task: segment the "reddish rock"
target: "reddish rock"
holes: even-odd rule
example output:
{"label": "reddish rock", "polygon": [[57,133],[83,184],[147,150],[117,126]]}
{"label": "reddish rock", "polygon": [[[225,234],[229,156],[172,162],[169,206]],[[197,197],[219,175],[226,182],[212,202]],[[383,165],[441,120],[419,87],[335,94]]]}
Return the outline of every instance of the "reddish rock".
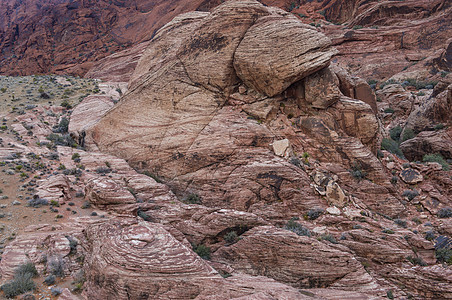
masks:
{"label": "reddish rock", "polygon": [[433,154],[438,153],[442,155],[445,159],[452,158],[452,136],[450,131],[443,131],[439,132],[431,131],[425,131],[420,133],[414,138],[408,140],[404,142],[400,145],[400,148],[406,157],[411,161],[416,161],[414,160],[422,161],[424,155],[429,154]]}
{"label": "reddish rock", "polygon": [[[254,228],[243,235],[240,241],[232,245],[223,247],[216,251],[213,257],[214,261],[228,262],[236,270],[242,271],[252,275],[264,275],[286,283],[298,288],[330,287],[347,290],[360,291],[378,291],[379,287],[365,271],[362,266],[347,253],[335,248],[328,243],[323,243],[311,238],[297,235],[289,231],[267,226]],[[267,251],[253,251],[262,247]]]}

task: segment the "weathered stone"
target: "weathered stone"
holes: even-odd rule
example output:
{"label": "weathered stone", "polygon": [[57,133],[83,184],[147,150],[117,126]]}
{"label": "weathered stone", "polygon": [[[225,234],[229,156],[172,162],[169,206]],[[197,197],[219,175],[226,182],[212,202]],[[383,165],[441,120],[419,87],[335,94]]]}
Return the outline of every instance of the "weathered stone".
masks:
{"label": "weathered stone", "polygon": [[290,144],[288,139],[286,139],[282,140],[274,141],[272,144],[273,150],[274,152],[277,156],[286,157],[288,156],[290,147]]}
{"label": "weathered stone", "polygon": [[416,170],[411,168],[409,168],[402,170],[402,172],[400,174],[401,179],[405,182],[410,184],[414,184],[423,181],[423,177],[421,173],[420,172]]}
{"label": "weathered stone", "polygon": [[334,215],[339,215],[341,214],[341,210],[338,208],[334,206],[332,207],[328,207],[326,210],[329,214]]}
{"label": "weathered stone", "polygon": [[341,188],[337,183],[333,181],[329,181],[326,187],[326,196],[330,205],[334,205],[339,207],[343,207],[346,203],[346,196],[342,189]]}
{"label": "weathered stone", "polygon": [[330,40],[310,27],[300,22],[286,13],[278,10],[276,14],[259,18],[246,33],[235,53],[234,60],[234,66],[238,76],[249,86],[260,92],[269,96],[274,96],[281,93],[293,83],[327,66],[331,58],[336,52],[330,46]]}
{"label": "weathered stone", "polygon": [[338,101],[339,101],[341,95],[338,87],[339,83],[337,78],[334,73],[333,74],[329,68],[325,68],[309,76],[304,79],[305,89],[305,100],[309,106],[310,105],[315,108],[321,109],[325,109],[329,107]]}

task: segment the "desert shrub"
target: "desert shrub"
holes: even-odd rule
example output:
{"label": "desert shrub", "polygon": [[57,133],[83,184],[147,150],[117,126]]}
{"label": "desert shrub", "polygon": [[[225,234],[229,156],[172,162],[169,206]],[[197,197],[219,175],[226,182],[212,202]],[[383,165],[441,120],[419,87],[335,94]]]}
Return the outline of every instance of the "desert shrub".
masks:
{"label": "desert shrub", "polygon": [[31,274],[33,278],[34,276],[38,275],[38,273],[33,263],[29,262],[30,263],[23,264],[16,268],[15,272],[15,276],[29,274]]}
{"label": "desert shrub", "polygon": [[52,131],[55,133],[67,133],[68,131],[69,120],[67,118],[63,117],[57,126],[54,127]]}
{"label": "desert shrub", "polygon": [[335,238],[330,234],[324,234],[319,237],[319,240],[325,240],[330,242],[334,244],[337,244],[337,242]]}
{"label": "desert shrub", "polygon": [[435,252],[436,260],[443,263],[452,264],[452,249],[448,248],[445,247],[445,248],[436,249]]}
{"label": "desert shrub", "polygon": [[50,204],[48,203],[50,202],[46,199],[41,198],[36,195],[33,198],[27,201],[27,206],[36,208]]}
{"label": "desert shrub", "polygon": [[390,113],[391,114],[395,112],[395,110],[393,108],[389,107],[385,109],[384,108],[384,113]]}
{"label": "desert shrub", "polygon": [[35,285],[32,278],[36,276],[38,273],[34,265],[30,262],[16,268],[14,276],[14,279],[8,282],[1,286],[1,289],[4,293],[5,297],[9,298],[13,298],[16,296],[35,289]]}
{"label": "desert shrub", "polygon": [[301,166],[301,163],[300,159],[296,158],[297,157],[293,157],[291,158],[290,158],[289,162],[294,165],[301,168],[302,164]]}
{"label": "desert shrub", "polygon": [[110,168],[101,166],[101,167],[96,168],[96,173],[101,174],[106,174],[111,172],[113,170],[111,169]]}
{"label": "desert shrub", "polygon": [[412,220],[413,222],[419,225],[423,223],[422,222],[418,217],[414,217]]}
{"label": "desert shrub", "polygon": [[434,126],[434,130],[440,130],[444,128],[445,127],[444,124],[440,123]]}
{"label": "desert shrub", "polygon": [[14,279],[4,284],[1,288],[4,293],[5,298],[13,298],[28,291],[30,291],[35,289],[35,285],[32,279],[32,274],[29,273],[20,275],[14,277]]}
{"label": "desert shrub", "polygon": [[381,148],[390,152],[393,154],[394,154],[401,158],[404,158],[403,152],[399,149],[399,144],[395,141],[391,139],[384,138],[382,141],[381,146]]}
{"label": "desert shrub", "polygon": [[74,290],[75,292],[79,292],[83,290],[83,286],[86,280],[85,274],[83,270],[81,270],[75,274],[74,277],[74,281],[72,281],[72,283],[74,286]]}
{"label": "desert shrub", "polygon": [[193,247],[193,251],[201,257],[201,258],[206,259],[210,259],[211,251],[210,247],[208,247],[203,244],[198,244],[200,245],[193,244],[192,247]]}
{"label": "desert shrub", "polygon": [[405,190],[402,194],[403,197],[407,197],[410,201],[412,200],[419,195],[419,192],[418,191],[414,189],[415,190]]}
{"label": "desert shrub", "polygon": [[446,208],[441,208],[438,212],[437,214],[439,218],[451,218],[452,216],[452,209],[449,207],[444,207]]}
{"label": "desert shrub", "polygon": [[377,158],[380,158],[378,159],[384,158],[384,154],[379,148],[377,151]]}
{"label": "desert shrub", "polygon": [[310,209],[306,214],[307,218],[311,220],[314,220],[321,216],[324,212],[324,210],[320,208],[316,208],[314,209]]}
{"label": "desert shrub", "polygon": [[137,212],[137,216],[141,218],[145,221],[151,222],[152,220],[152,218],[144,212],[143,211],[139,209]]}
{"label": "desert shrub", "polygon": [[398,177],[396,176],[392,176],[390,182],[393,184],[397,184],[398,180]]}
{"label": "desert shrub", "polygon": [[359,180],[359,181],[366,178],[367,174],[367,172],[363,170],[362,164],[356,161],[352,163],[351,168],[349,171],[353,177]]}
{"label": "desert shrub", "polygon": [[395,233],[392,229],[386,228],[382,230],[383,233],[390,234],[394,234]]}
{"label": "desert shrub", "polygon": [[47,265],[47,269],[49,273],[54,275],[57,277],[64,277],[64,264],[62,258],[57,256],[53,256],[53,257],[48,258]]}
{"label": "desert shrub", "polygon": [[401,126],[399,125],[395,127],[394,127],[389,130],[389,132],[391,139],[395,141],[399,141],[400,137],[401,134],[403,130]]}
{"label": "desert shrub", "polygon": [[425,239],[430,241],[434,240],[436,236],[435,235],[434,231],[428,230],[430,231],[425,232],[425,236],[424,237]]}
{"label": "desert shrub", "polygon": [[52,275],[48,275],[44,280],[44,283],[49,286],[55,284],[56,280],[56,279],[55,275],[51,274]]}
{"label": "desert shrub", "polygon": [[201,197],[197,194],[193,193],[191,193],[186,196],[186,197],[183,198],[183,202],[189,204],[201,204]]}
{"label": "desert shrub", "polygon": [[443,158],[441,154],[425,154],[423,158],[423,162],[434,162],[439,163],[444,171],[449,171],[449,165],[445,159]]}
{"label": "desert shrub", "polygon": [[91,207],[91,205],[89,201],[86,201],[82,204],[81,208],[83,209],[87,209]]}
{"label": "desert shrub", "polygon": [[159,176],[150,172],[146,170],[141,174],[143,174],[154,179],[157,183],[163,183],[163,182]]}
{"label": "desert shrub", "polygon": [[403,227],[404,228],[408,227],[407,226],[407,221],[406,221],[402,219],[395,219],[394,222],[396,224],[399,226]]}
{"label": "desert shrub", "polygon": [[80,154],[78,153],[74,153],[71,158],[73,159],[71,160],[75,160],[74,161],[78,159],[80,159]]}
{"label": "desert shrub", "polygon": [[70,254],[73,254],[77,252],[78,241],[72,237],[70,236],[64,236],[68,239],[70,248]]}
{"label": "desert shrub", "polygon": [[411,86],[417,89],[417,90],[422,89],[433,89],[434,87],[438,82],[436,81],[419,81],[413,78],[409,78],[402,84],[405,86]]}
{"label": "desert shrub", "polygon": [[73,169],[64,169],[62,173],[65,175],[70,175],[81,176],[82,174],[82,170],[75,168],[71,168]]}
{"label": "desert shrub", "polygon": [[231,231],[224,235],[224,239],[227,243],[232,244],[238,241],[239,239],[239,238],[236,232],[235,231]]}
{"label": "desert shrub", "polygon": [[423,259],[419,257],[416,257],[408,256],[407,259],[409,261],[414,265],[424,266],[428,266],[427,265]]}
{"label": "desert shrub", "polygon": [[300,236],[306,236],[310,237],[311,235],[311,234],[308,228],[306,228],[300,224],[294,221],[296,220],[292,219],[288,221],[288,223],[283,227],[287,230],[289,230],[295,233]]}
{"label": "desert shrub", "polygon": [[302,159],[303,157],[304,164],[309,165],[309,160],[310,154],[307,152],[303,152],[302,155]]}
{"label": "desert shrub", "polygon": [[67,109],[71,109],[72,107],[72,105],[66,100],[64,100],[61,104],[61,106]]}
{"label": "desert shrub", "polygon": [[56,200],[51,200],[50,203],[51,206],[59,207],[60,205],[58,201]]}
{"label": "desert shrub", "polygon": [[54,143],[56,145],[72,147],[77,147],[77,144],[69,134],[63,134],[63,135],[55,133],[53,133],[48,136],[47,135],[47,139]]}
{"label": "desert shrub", "polygon": [[402,135],[402,137],[401,141],[403,142],[407,140],[411,139],[415,137],[415,133],[414,132],[411,128],[406,128],[408,129],[405,129]]}

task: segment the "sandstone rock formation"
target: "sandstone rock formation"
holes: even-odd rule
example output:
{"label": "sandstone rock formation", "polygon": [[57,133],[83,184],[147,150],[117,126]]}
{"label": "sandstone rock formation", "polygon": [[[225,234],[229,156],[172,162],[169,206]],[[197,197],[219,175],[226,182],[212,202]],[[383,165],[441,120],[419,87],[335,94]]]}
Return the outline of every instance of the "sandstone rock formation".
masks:
{"label": "sandstone rock formation", "polygon": [[[333,72],[325,68],[311,77],[303,78],[328,64],[329,57],[336,52],[328,46],[327,38],[302,24],[281,10],[266,8],[255,1],[227,2],[209,13],[190,13],[178,17],[159,31],[146,49],[129,83],[129,91],[117,106],[107,113],[88,133],[86,141],[92,147],[120,155],[133,165],[165,178],[179,197],[194,192],[201,196],[203,205],[222,206],[226,202],[229,208],[262,213],[268,216],[283,213],[287,216],[287,207],[293,207],[291,214],[322,204],[309,187],[309,177],[300,169],[277,157],[269,151],[269,145],[285,137],[293,144],[293,150],[301,154],[305,146],[296,136],[278,129],[280,121],[286,128],[289,118],[297,117],[295,123],[304,133],[323,143],[341,161],[337,148],[342,147],[351,160],[360,159],[375,167],[380,163],[376,160],[371,162],[373,154],[365,145],[375,148],[379,124],[371,107],[362,101],[341,96],[338,88],[333,82],[326,93],[320,92],[324,84],[333,80],[338,83]],[[245,49],[276,55],[275,48],[262,49],[257,47],[255,26],[261,25],[272,32],[274,26],[279,26],[282,33],[267,34],[268,46],[280,40],[282,34],[288,36],[285,45],[293,48],[293,65],[278,69],[278,77],[268,75],[265,89],[254,79],[261,78],[261,69],[249,69],[249,64],[263,66],[268,62],[257,60],[258,55],[245,55]],[[382,169],[369,175],[385,185],[390,185]],[[330,136],[319,136],[312,124],[324,123]],[[313,64],[311,69],[306,69],[305,60],[311,57],[321,57],[319,65]],[[395,198],[389,202],[393,215],[401,211]],[[299,47],[300,41],[292,35],[295,31],[306,38],[306,46]],[[259,109],[265,111],[258,123],[246,114],[258,115]],[[294,108],[292,114],[277,111],[286,105]],[[315,111],[318,117],[305,117]],[[129,112],[139,112],[132,119]],[[313,100],[326,102],[317,105]],[[228,31],[217,31],[226,26]],[[189,33],[196,30],[195,38]],[[273,204],[271,209],[266,208],[267,204]],[[303,193],[304,201],[298,201]],[[243,20],[237,24],[236,18]]]}
{"label": "sandstone rock formation", "polygon": [[[196,11],[178,16],[160,30],[147,37],[152,39],[96,63],[88,75],[114,82],[98,83],[101,95],[87,97],[73,109],[40,104],[17,112],[8,107],[0,130],[1,179],[7,185],[3,193],[10,195],[10,185],[17,185],[17,199],[31,200],[33,195],[60,202],[60,207],[25,207],[0,196],[0,272],[2,284],[13,276],[15,267],[25,262],[35,263],[39,276],[39,295],[48,294],[47,287],[41,288],[42,277],[58,272],[57,284],[71,288],[64,290],[61,299],[379,299],[393,295],[396,298],[450,299],[451,269],[438,250],[439,239],[451,240],[452,174],[435,162],[409,161],[392,148],[380,149],[381,139],[392,139],[394,148],[400,147],[410,160],[422,160],[424,153],[440,153],[450,159],[451,125],[451,75],[447,73],[450,42],[439,41],[448,31],[450,6],[447,1],[261,1],[292,11],[307,24],[313,15],[316,27],[303,24],[282,9],[263,6],[258,1],[136,2],[136,8],[146,15],[157,15],[171,6],[176,13],[194,6],[211,12]],[[61,119],[70,117],[69,133],[85,149],[72,142],[64,147],[46,139]],[[72,2],[65,8],[78,12],[91,2]],[[349,21],[350,26],[332,24],[322,19]],[[391,77],[391,82],[377,82],[371,78]],[[110,8],[130,5],[114,0]],[[339,49],[338,56],[327,35]],[[130,34],[136,23],[126,26]],[[359,28],[361,26],[379,26],[379,28]],[[407,134],[413,128],[417,136]]]}

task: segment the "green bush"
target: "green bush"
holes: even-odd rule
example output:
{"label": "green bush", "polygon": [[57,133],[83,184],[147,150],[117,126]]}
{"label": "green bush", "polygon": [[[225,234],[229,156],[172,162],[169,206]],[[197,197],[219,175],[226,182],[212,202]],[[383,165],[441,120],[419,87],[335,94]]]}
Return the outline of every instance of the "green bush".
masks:
{"label": "green bush", "polygon": [[425,234],[424,238],[427,240],[431,241],[435,239],[436,236],[435,235],[434,231],[428,230],[430,231],[426,231]]}
{"label": "green bush", "polygon": [[399,145],[396,141],[389,139],[385,138],[383,140],[382,139],[381,148],[390,152],[396,155],[401,158],[404,158],[403,152],[399,149]]}
{"label": "green bush", "polygon": [[387,108],[383,111],[386,113],[390,113],[391,114],[395,112],[394,109],[389,107],[390,108]]}
{"label": "green bush", "polygon": [[401,142],[403,142],[407,140],[411,139],[415,137],[415,135],[414,131],[410,128],[406,128],[403,133],[402,135],[402,139]]}
{"label": "green bush", "polygon": [[449,207],[444,207],[446,208],[441,208],[438,212],[437,214],[439,218],[452,218],[452,209]]}
{"label": "green bush", "polygon": [[192,193],[188,194],[183,200],[184,203],[191,204],[201,204],[201,198],[198,194]]}
{"label": "green bush", "polygon": [[72,138],[69,134],[65,134],[61,135],[59,134],[53,133],[48,136],[47,135],[47,139],[51,141],[56,145],[72,147],[77,147],[77,144]]}
{"label": "green bush", "polygon": [[434,126],[434,130],[440,130],[444,128],[445,127],[444,124],[440,123]]}
{"label": "green bush", "polygon": [[23,264],[16,268],[15,272],[15,276],[29,274],[33,275],[31,276],[33,277],[38,275],[38,273],[33,263],[29,262],[30,263]]}
{"label": "green bush", "polygon": [[337,244],[338,243],[334,237],[330,234],[324,234],[319,237],[319,240],[326,240],[334,244]]}
{"label": "green bush", "polygon": [[403,130],[401,126],[399,124],[398,126],[391,128],[389,131],[391,139],[395,141],[399,141],[400,140],[400,136]]}
{"label": "green bush", "polygon": [[4,284],[1,289],[4,293],[5,297],[9,298],[13,298],[16,296],[35,289],[35,284],[31,278],[35,277],[38,273],[34,265],[30,262],[25,264],[18,267],[15,271],[14,279]]}
{"label": "green bush", "polygon": [[288,222],[284,227],[285,229],[293,232],[300,236],[306,236],[310,237],[311,235],[310,231],[306,228],[300,224],[294,221],[296,220],[292,219],[288,221]]}
{"label": "green bush", "polygon": [[320,208],[314,208],[316,209],[311,209],[306,213],[306,217],[310,220],[314,220],[320,217],[324,212],[324,210]]}
{"label": "green bush", "polygon": [[386,228],[382,230],[383,233],[390,234],[394,234],[395,233],[392,229]]}
{"label": "green bush", "polygon": [[232,244],[238,241],[239,239],[239,238],[236,232],[234,231],[232,231],[224,235],[224,239],[227,243]]}
{"label": "green bush", "polygon": [[13,280],[8,282],[4,284],[1,288],[4,293],[5,298],[13,298],[28,291],[34,290],[35,288],[35,284],[32,279],[32,274],[26,273],[28,274],[24,274],[16,276],[15,276]]}
{"label": "green bush", "polygon": [[415,190],[405,190],[402,194],[403,197],[407,197],[410,201],[412,200],[419,195],[419,192],[418,191],[414,189]]}
{"label": "green bush", "polygon": [[439,163],[444,171],[449,171],[449,165],[446,161],[442,156],[441,154],[425,154],[423,158],[423,162],[434,162]]}
{"label": "green bush", "polygon": [[208,247],[203,244],[198,244],[200,245],[193,244],[192,247],[193,247],[193,251],[197,254],[202,258],[207,260],[210,259],[211,251],[210,247]]}
{"label": "green bush", "polygon": [[349,171],[354,178],[358,179],[358,181],[359,181],[366,178],[367,174],[367,172],[363,170],[361,163],[355,161],[355,162],[352,163],[351,168]]}
{"label": "green bush", "polygon": [[406,221],[402,219],[395,219],[394,222],[395,223],[400,226],[404,228],[408,227],[407,226],[407,221]]}
{"label": "green bush", "polygon": [[443,263],[452,264],[452,249],[448,248],[441,248],[436,250],[435,249],[436,260]]}

